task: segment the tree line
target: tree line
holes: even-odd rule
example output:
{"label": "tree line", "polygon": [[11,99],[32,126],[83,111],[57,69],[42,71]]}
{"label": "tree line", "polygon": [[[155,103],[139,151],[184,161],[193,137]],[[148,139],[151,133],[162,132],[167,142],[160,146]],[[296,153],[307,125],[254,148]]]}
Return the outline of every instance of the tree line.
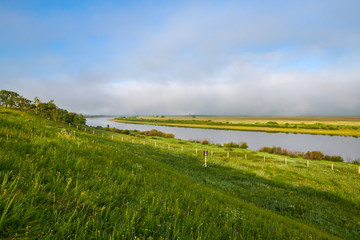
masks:
{"label": "tree line", "polygon": [[58,122],[66,123],[76,125],[81,125],[86,123],[86,119],[82,114],[78,114],[62,109],[55,105],[54,100],[50,100],[49,102],[43,102],[36,96],[33,101],[29,100],[17,93],[12,91],[4,90],[0,90],[0,105],[3,106],[23,111],[31,112],[41,117]]}

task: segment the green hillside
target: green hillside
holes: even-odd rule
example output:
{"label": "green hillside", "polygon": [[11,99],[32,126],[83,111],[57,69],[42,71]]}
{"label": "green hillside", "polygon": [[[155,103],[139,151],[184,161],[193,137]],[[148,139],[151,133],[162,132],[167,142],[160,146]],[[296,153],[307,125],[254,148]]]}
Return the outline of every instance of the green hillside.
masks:
{"label": "green hillside", "polygon": [[[242,149],[235,149],[227,154],[224,148],[174,139],[147,136],[135,137],[85,126],[79,126],[52,121],[31,114],[0,107],[0,237],[6,239],[40,238],[45,239],[338,239],[360,239],[360,176],[357,165],[344,163],[333,163],[334,170],[330,169],[330,162],[320,161],[310,161],[310,166],[306,167],[306,160],[299,158],[288,158],[285,165],[284,157]],[[215,153],[208,160],[209,167],[205,169],[201,152],[204,148]]]}

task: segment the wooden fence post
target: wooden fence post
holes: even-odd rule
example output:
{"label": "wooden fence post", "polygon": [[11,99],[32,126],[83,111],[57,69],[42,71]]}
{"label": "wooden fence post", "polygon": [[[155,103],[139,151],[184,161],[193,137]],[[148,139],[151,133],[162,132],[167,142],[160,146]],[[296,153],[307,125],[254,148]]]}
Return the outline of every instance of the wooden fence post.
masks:
{"label": "wooden fence post", "polygon": [[114,139],[112,134],[112,141]]}
{"label": "wooden fence post", "polygon": [[93,129],[93,133],[94,135],[94,131]]}
{"label": "wooden fence post", "polygon": [[168,144],[168,150],[170,150],[170,144]]}
{"label": "wooden fence post", "polygon": [[333,163],[331,163],[331,170],[334,170]]}
{"label": "wooden fence post", "polygon": [[196,155],[198,152],[198,148],[196,148]]}
{"label": "wooden fence post", "polygon": [[227,158],[229,158],[229,152],[227,152]]}
{"label": "wooden fence post", "polygon": [[156,149],[156,143],[155,141],[154,146]]}
{"label": "wooden fence post", "polygon": [[104,137],[104,134],[102,132],[102,137]]}
{"label": "wooden fence post", "polygon": [[245,154],[245,160],[247,160],[247,154]]}
{"label": "wooden fence post", "polygon": [[307,160],[307,167],[309,167],[309,160]]}
{"label": "wooden fence post", "polygon": [[264,156],[264,163],[266,160],[266,156]]}
{"label": "wooden fence post", "polygon": [[287,158],[285,158],[285,163],[287,166]]}
{"label": "wooden fence post", "polygon": [[211,156],[213,156],[213,151],[211,151]]}
{"label": "wooden fence post", "polygon": [[123,140],[123,136],[121,140],[123,143],[124,138]]}

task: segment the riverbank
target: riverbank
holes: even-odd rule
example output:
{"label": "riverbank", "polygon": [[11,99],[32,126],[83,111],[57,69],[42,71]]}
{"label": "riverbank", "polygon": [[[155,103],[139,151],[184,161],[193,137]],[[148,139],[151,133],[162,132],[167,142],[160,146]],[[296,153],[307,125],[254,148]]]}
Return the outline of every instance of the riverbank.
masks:
{"label": "riverbank", "polygon": [[[131,117],[133,118],[121,118],[111,119],[111,121],[126,123],[156,125],[176,127],[195,128],[209,129],[230,130],[246,131],[269,132],[297,133],[323,135],[334,135],[360,137],[360,122],[358,117],[345,117],[337,119],[333,117],[324,118],[320,122],[318,117],[307,117],[306,120],[299,117],[296,121],[295,116],[293,119],[285,118],[276,118],[272,117],[259,119],[257,118],[247,118],[242,117],[242,121],[234,121],[234,117],[230,118],[218,117],[202,117],[198,119],[187,119],[184,117],[177,117],[157,118],[155,117],[137,118]],[[221,122],[215,120],[221,120]]]}

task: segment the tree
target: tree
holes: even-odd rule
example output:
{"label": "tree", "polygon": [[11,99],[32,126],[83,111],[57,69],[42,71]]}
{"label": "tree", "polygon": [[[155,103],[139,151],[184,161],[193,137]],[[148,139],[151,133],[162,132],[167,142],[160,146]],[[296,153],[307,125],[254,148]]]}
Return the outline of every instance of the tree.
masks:
{"label": "tree", "polygon": [[48,107],[47,105],[47,110],[49,111],[49,115],[54,121],[58,120],[56,119],[57,115],[57,107],[54,103],[54,100],[51,100],[47,103]]}
{"label": "tree", "polygon": [[84,116],[82,115],[84,114],[80,114],[79,119],[80,124],[86,124],[86,120]]}
{"label": "tree", "polygon": [[17,105],[20,109],[20,111],[24,111],[22,110],[29,108],[31,104],[31,101],[27,99],[22,96],[19,96],[15,98],[15,101]]}
{"label": "tree", "polygon": [[0,93],[1,105],[5,105],[6,109],[8,106],[12,107],[16,106],[16,101],[15,101],[18,96],[19,98],[19,94],[15,92],[5,90],[1,90]]}
{"label": "tree", "polygon": [[34,104],[36,108],[36,114],[38,114],[38,109],[40,102],[39,98],[37,97],[35,97],[33,103],[34,101]]}

